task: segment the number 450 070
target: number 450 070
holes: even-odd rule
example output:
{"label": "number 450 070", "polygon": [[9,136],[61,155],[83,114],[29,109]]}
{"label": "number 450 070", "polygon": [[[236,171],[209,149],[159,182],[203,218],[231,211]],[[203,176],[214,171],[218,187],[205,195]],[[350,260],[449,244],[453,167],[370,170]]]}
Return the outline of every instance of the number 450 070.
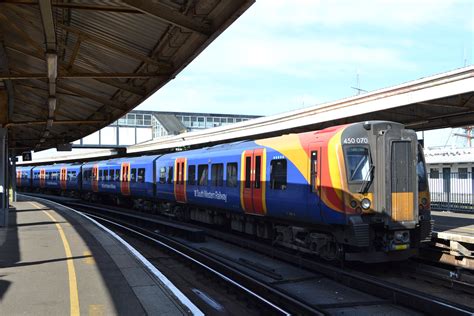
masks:
{"label": "number 450 070", "polygon": [[343,144],[368,144],[368,138],[346,138],[343,140]]}

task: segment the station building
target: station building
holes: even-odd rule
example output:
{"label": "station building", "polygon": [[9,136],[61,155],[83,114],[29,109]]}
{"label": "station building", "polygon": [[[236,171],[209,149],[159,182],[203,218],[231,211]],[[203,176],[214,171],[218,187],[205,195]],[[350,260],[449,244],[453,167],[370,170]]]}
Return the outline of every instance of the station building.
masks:
{"label": "station building", "polygon": [[83,148],[92,147],[114,147],[131,145],[170,135],[176,135],[187,132],[237,123],[260,117],[260,116],[208,113],[170,112],[133,110],[108,126],[92,134],[78,140],[73,143],[75,147]]}
{"label": "station building", "polygon": [[454,210],[458,209],[474,211],[474,147],[459,148],[451,147],[443,148],[425,149],[425,156],[428,172],[428,179],[433,207],[445,210]]}

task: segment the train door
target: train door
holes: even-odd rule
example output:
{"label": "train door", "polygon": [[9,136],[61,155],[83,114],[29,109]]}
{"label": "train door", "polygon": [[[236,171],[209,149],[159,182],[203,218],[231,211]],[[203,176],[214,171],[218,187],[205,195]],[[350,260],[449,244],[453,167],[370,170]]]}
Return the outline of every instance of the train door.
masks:
{"label": "train door", "polygon": [[64,167],[60,169],[60,186],[62,190],[66,190],[67,186],[67,168]]}
{"label": "train door", "polygon": [[99,175],[99,169],[98,165],[94,165],[92,169],[92,180],[91,178],[92,188],[93,192],[97,192],[99,191],[98,187]]}
{"label": "train door", "polygon": [[266,201],[265,197],[266,191],[266,149],[261,148],[259,149],[243,151],[241,166],[242,164],[241,179],[241,201],[242,207],[247,214],[264,215],[266,214]]}
{"label": "train door", "polygon": [[186,162],[186,158],[178,158],[175,160],[174,173],[175,171],[174,180],[175,178],[174,185],[174,192],[177,203],[178,202],[186,203],[186,178],[187,176],[185,171],[187,166]]}
{"label": "train door", "polygon": [[307,213],[309,217],[313,218],[322,216],[321,211],[321,164],[322,152],[319,144],[310,144],[308,149],[309,157],[309,169],[308,167],[309,175],[309,190],[310,192],[308,202]]}
{"label": "train door", "polygon": [[127,196],[131,195],[130,184],[130,163],[122,163],[121,166],[121,172],[120,176],[121,186],[121,191],[122,195],[126,195]]}
{"label": "train door", "polygon": [[40,187],[43,188],[45,187],[46,181],[46,173],[45,169],[40,169],[39,179],[40,181]]}

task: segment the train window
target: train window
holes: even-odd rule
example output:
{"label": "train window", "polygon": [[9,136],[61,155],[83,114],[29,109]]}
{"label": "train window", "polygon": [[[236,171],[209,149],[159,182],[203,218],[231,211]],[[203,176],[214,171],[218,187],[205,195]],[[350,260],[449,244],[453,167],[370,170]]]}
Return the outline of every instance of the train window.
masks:
{"label": "train window", "polygon": [[115,181],[115,170],[113,169],[112,168],[109,172],[109,181]]}
{"label": "train window", "polygon": [[255,159],[255,180],[254,187],[257,188],[257,189],[261,187],[261,156],[256,156]]}
{"label": "train window", "polygon": [[346,148],[346,157],[348,172],[348,178],[350,182],[359,181],[371,181],[370,162],[369,150],[367,147],[355,146],[350,147]]}
{"label": "train window", "polygon": [[238,167],[237,163],[229,163],[227,164],[227,168],[226,183],[227,187],[237,187],[237,171]]}
{"label": "train window", "polygon": [[77,172],[75,171],[71,171],[71,174],[70,179],[74,181],[76,180],[77,176]]}
{"label": "train window", "polygon": [[104,179],[102,180],[107,181],[109,181],[110,180],[109,175],[109,170],[104,170]]}
{"label": "train window", "polygon": [[194,165],[189,165],[188,168],[188,184],[191,185],[195,185],[196,183],[196,166]]}
{"label": "train window", "polygon": [[198,165],[198,176],[199,180],[198,185],[201,186],[207,186],[208,184],[208,165]]}
{"label": "train window", "polygon": [[139,183],[144,183],[145,181],[145,168],[139,168],[138,171],[138,175],[137,179]]}
{"label": "train window", "polygon": [[120,181],[120,171],[121,170],[117,169],[116,168],[115,173],[114,181]]}
{"label": "train window", "polygon": [[130,182],[136,182],[137,170],[136,168],[132,168],[130,174]]}
{"label": "train window", "polygon": [[317,178],[318,174],[317,165],[317,158],[318,160],[317,153],[319,152],[315,151],[312,151],[311,154],[311,180],[311,192],[316,192],[317,190]]}
{"label": "train window", "polygon": [[439,178],[439,170],[436,168],[430,168],[430,178],[437,179]]}
{"label": "train window", "polygon": [[184,168],[185,170],[184,162],[182,162],[177,164],[178,168],[178,179],[177,183],[183,185],[184,185]]}
{"label": "train window", "polygon": [[421,191],[426,191],[428,188],[428,184],[426,168],[424,159],[423,158],[423,150],[420,143],[418,145],[417,163],[416,167],[418,182],[418,190]]}
{"label": "train window", "polygon": [[168,184],[172,184],[173,182],[174,175],[173,171],[173,167],[171,166],[169,167],[168,168],[168,177],[167,182]]}
{"label": "train window", "polygon": [[162,167],[160,168],[159,183],[161,184],[165,184],[166,182],[166,167]]}
{"label": "train window", "polygon": [[250,188],[251,186],[251,157],[246,157],[245,166],[245,188]]}
{"label": "train window", "polygon": [[104,180],[103,175],[103,170],[99,170],[99,178],[98,179],[99,181],[103,181]]}
{"label": "train window", "polygon": [[224,165],[221,163],[217,164],[212,164],[211,169],[211,185],[214,186],[222,186],[223,184],[224,169]]}
{"label": "train window", "polygon": [[274,160],[271,160],[271,164],[270,179],[271,188],[275,190],[285,190],[287,187],[287,160],[285,159],[278,159]]}

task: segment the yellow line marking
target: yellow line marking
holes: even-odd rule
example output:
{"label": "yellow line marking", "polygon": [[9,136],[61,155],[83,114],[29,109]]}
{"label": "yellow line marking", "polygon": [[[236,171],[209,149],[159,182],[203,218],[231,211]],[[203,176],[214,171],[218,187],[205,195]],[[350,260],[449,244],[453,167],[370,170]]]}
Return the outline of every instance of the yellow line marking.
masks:
{"label": "yellow line marking", "polygon": [[[79,301],[77,285],[77,279],[71,251],[69,243],[63,230],[61,226],[53,216],[46,211],[42,211],[54,222],[62,240],[65,252],[67,259],[67,264],[69,280],[70,300],[70,315],[77,316],[75,315],[80,315]],[[32,201],[33,206],[39,209],[42,207]]]}

